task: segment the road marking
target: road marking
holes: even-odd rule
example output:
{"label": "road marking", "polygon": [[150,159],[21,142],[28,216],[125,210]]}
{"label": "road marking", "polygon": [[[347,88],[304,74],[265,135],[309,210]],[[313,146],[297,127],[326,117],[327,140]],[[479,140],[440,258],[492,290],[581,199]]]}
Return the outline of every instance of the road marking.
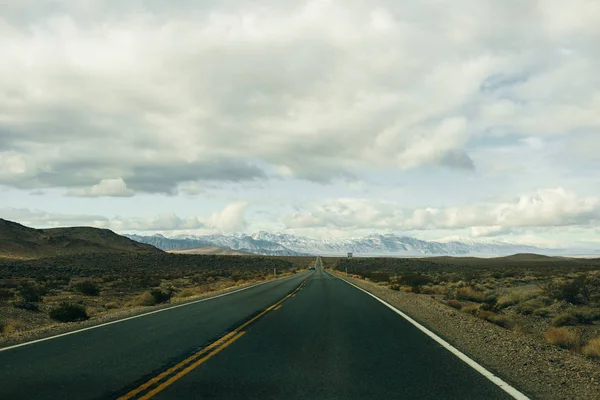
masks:
{"label": "road marking", "polygon": [[350,285],[374,298],[395,312],[435,341],[467,364],[515,399],[520,400],[530,400],[528,397],[506,382],[486,369],[478,363],[447,342],[443,339],[410,317],[392,305],[371,293],[348,281],[331,273],[327,272],[330,275],[345,282]]}
{"label": "road marking", "polygon": [[186,368],[180,372],[145,395],[140,398],[140,400],[146,400],[151,398],[162,391],[169,386],[190,372],[197,367],[205,362],[241,337],[246,333],[244,332],[240,332],[231,339],[202,358]]}
{"label": "road marking", "polygon": [[297,275],[283,277],[259,283],[243,288],[211,297],[197,300],[182,304],[180,304],[149,312],[108,322],[56,335],[27,342],[11,346],[0,348],[0,352],[6,351],[17,348],[62,337],[79,333],[106,326],[123,322],[134,319],[139,318],[158,313],[207,301],[216,299],[266,284],[277,281],[289,279]]}
{"label": "road marking", "polygon": [[129,400],[155,385],[169,376],[176,372],[176,374],[147,393],[138,399],[149,399],[163,390],[184,376],[222,350],[230,345],[245,334],[244,329],[270,311],[278,310],[286,299],[294,296],[296,292],[300,290],[310,277],[307,277],[295,290],[245,323],[206,347],[184,360],[153,378],[119,398],[117,400]]}

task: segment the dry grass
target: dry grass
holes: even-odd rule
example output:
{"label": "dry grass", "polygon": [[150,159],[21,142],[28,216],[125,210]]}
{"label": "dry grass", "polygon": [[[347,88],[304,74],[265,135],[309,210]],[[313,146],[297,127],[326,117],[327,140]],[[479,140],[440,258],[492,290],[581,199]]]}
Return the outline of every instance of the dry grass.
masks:
{"label": "dry grass", "polygon": [[564,313],[557,315],[552,321],[552,325],[556,327],[573,325],[577,325],[578,321],[578,319],[574,316],[568,313]]}
{"label": "dry grass", "polygon": [[579,347],[581,341],[580,336],[577,332],[572,331],[566,328],[551,328],[546,331],[545,336],[546,340],[551,344],[557,346],[568,349],[575,349]]}
{"label": "dry grass", "polygon": [[104,305],[104,308],[108,310],[117,309],[119,308],[119,304],[116,302],[109,302]]}
{"label": "dry grass", "polygon": [[462,309],[463,305],[460,301],[454,300],[448,300],[446,304],[451,307],[455,309],[460,310]]}
{"label": "dry grass", "polygon": [[600,359],[600,337],[597,337],[592,339],[584,346],[582,350],[585,355],[591,358],[593,358]]}
{"label": "dry grass", "polygon": [[137,296],[130,301],[127,305],[132,306],[150,306],[155,304],[154,298],[149,292],[145,292],[140,295]]}
{"label": "dry grass", "polygon": [[465,287],[457,289],[455,297],[459,300],[464,300],[476,302],[484,302],[486,298],[485,293],[481,291],[478,291],[471,287]]}
{"label": "dry grass", "polygon": [[487,317],[488,321],[502,327],[506,329],[513,329],[516,325],[516,324],[512,317],[505,315],[498,314],[494,314]]}
{"label": "dry grass", "polygon": [[16,332],[24,330],[25,326],[26,325],[19,321],[14,321],[10,320],[5,323],[3,327],[2,332],[3,334],[8,335],[12,334]]}

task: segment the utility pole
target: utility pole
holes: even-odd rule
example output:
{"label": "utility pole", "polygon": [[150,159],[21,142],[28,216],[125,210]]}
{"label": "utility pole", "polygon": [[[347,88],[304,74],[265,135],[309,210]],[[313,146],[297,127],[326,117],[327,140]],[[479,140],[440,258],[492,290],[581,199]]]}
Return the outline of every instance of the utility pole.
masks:
{"label": "utility pole", "polygon": [[274,268],[274,275],[276,275],[276,268]]}

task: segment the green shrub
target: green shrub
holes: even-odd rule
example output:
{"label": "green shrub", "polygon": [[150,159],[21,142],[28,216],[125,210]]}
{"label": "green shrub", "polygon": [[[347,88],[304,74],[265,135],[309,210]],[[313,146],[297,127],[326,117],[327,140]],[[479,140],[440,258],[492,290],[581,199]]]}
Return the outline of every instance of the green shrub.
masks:
{"label": "green shrub", "polygon": [[22,299],[25,302],[38,302],[42,300],[42,295],[45,294],[45,290],[42,288],[31,284],[27,282],[22,282],[19,286],[17,291],[18,297]]}
{"label": "green shrub", "polygon": [[73,322],[78,321],[87,320],[89,317],[85,309],[82,305],[76,304],[66,303],[62,303],[57,307],[53,308],[49,313],[49,317],[60,322]]}
{"label": "green shrub", "polygon": [[100,289],[99,285],[91,281],[87,280],[79,282],[78,282],[73,285],[74,289],[79,292],[85,295],[90,296],[98,296],[100,293]]}
{"label": "green shrub", "polygon": [[171,299],[172,295],[172,291],[167,291],[160,289],[151,289],[150,293],[154,301],[154,304],[166,303],[167,302]]}
{"label": "green shrub", "polygon": [[586,277],[583,275],[571,280],[554,280],[547,284],[543,289],[546,295],[551,298],[561,301],[566,301],[573,304],[586,304],[590,300],[591,290],[591,286]]}
{"label": "green shrub", "polygon": [[600,309],[594,308],[585,308],[577,308],[571,311],[572,314],[580,323],[585,324],[593,324],[594,321],[600,320]]}
{"label": "green shrub", "polygon": [[31,302],[25,301],[17,301],[12,304],[14,308],[21,309],[29,311],[39,311],[39,306],[36,304]]}
{"label": "green shrub", "polygon": [[0,289],[0,301],[6,301],[11,300],[14,296],[14,295],[12,291],[8,289]]}
{"label": "green shrub", "polygon": [[576,325],[578,323],[578,319],[574,316],[568,313],[563,313],[555,317],[552,321],[552,325],[556,327],[572,325]]}

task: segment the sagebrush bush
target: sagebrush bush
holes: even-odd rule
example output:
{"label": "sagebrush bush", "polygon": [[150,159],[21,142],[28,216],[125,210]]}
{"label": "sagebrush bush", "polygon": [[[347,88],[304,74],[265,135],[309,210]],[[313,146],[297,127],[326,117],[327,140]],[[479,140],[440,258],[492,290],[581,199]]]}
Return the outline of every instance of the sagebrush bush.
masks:
{"label": "sagebrush bush", "polygon": [[10,320],[5,323],[3,327],[0,327],[0,332],[4,333],[5,334],[10,334],[19,331],[23,330],[25,328],[25,324],[19,321],[16,321]]}
{"label": "sagebrush bush", "polygon": [[580,344],[580,337],[578,333],[563,327],[558,328],[551,328],[546,331],[545,336],[546,340],[551,344],[564,348],[569,349],[573,349],[577,348]]}
{"label": "sagebrush bush", "polygon": [[74,289],[79,292],[85,295],[92,296],[98,296],[100,293],[100,289],[99,285],[89,280],[85,280],[85,281],[78,282],[73,285]]}
{"label": "sagebrush bush", "polygon": [[446,304],[451,307],[455,309],[460,310],[462,309],[463,305],[460,301],[454,300],[448,300]]}
{"label": "sagebrush bush", "polygon": [[156,289],[151,289],[150,293],[153,298],[155,304],[165,303],[167,302],[171,299],[172,295],[172,291],[168,290]]}
{"label": "sagebrush bush", "polygon": [[552,325],[556,327],[565,326],[570,326],[577,325],[578,321],[576,317],[569,313],[564,313],[557,315],[552,321]]}
{"label": "sagebrush bush", "polygon": [[42,301],[42,295],[45,294],[45,290],[39,286],[33,285],[27,282],[22,282],[19,286],[17,292],[18,296],[22,299],[22,301],[31,303],[38,302]]}
{"label": "sagebrush bush", "polygon": [[594,279],[590,279],[584,275],[581,275],[576,278],[571,280],[554,280],[547,284],[543,289],[547,296],[560,301],[563,300],[573,304],[587,304],[598,290],[597,283]]}
{"label": "sagebrush bush", "polygon": [[6,301],[10,300],[14,297],[14,293],[11,290],[7,289],[0,289],[0,301]]}
{"label": "sagebrush bush", "polygon": [[597,337],[592,339],[584,346],[582,350],[584,355],[585,355],[592,358],[600,359],[600,337]]}
{"label": "sagebrush bush", "polygon": [[49,317],[60,322],[73,322],[78,321],[87,320],[89,317],[85,309],[82,305],[69,303],[63,303],[58,306],[52,309],[49,313]]}
{"label": "sagebrush bush", "polygon": [[596,308],[591,308],[582,307],[572,310],[571,312],[574,317],[577,318],[578,322],[584,324],[591,324],[595,321],[600,319],[600,309]]}
{"label": "sagebrush bush", "polygon": [[498,314],[494,314],[487,317],[487,320],[490,322],[507,329],[512,329],[516,324],[515,322],[510,316]]}
{"label": "sagebrush bush", "polygon": [[140,295],[134,298],[130,303],[130,305],[139,306],[151,306],[155,304],[154,297],[152,296],[150,292],[145,292]]}
{"label": "sagebrush bush", "polygon": [[390,285],[389,288],[390,289],[395,291],[399,291],[400,289],[400,285],[396,283],[394,283]]}
{"label": "sagebrush bush", "polygon": [[36,304],[31,302],[25,301],[14,301],[16,302],[12,303],[13,307],[19,309],[21,309],[29,311],[39,311],[39,306]]}
{"label": "sagebrush bush", "polygon": [[460,300],[464,300],[476,302],[484,302],[486,298],[485,292],[477,291],[471,287],[464,287],[456,290],[456,296],[455,294],[456,299]]}

